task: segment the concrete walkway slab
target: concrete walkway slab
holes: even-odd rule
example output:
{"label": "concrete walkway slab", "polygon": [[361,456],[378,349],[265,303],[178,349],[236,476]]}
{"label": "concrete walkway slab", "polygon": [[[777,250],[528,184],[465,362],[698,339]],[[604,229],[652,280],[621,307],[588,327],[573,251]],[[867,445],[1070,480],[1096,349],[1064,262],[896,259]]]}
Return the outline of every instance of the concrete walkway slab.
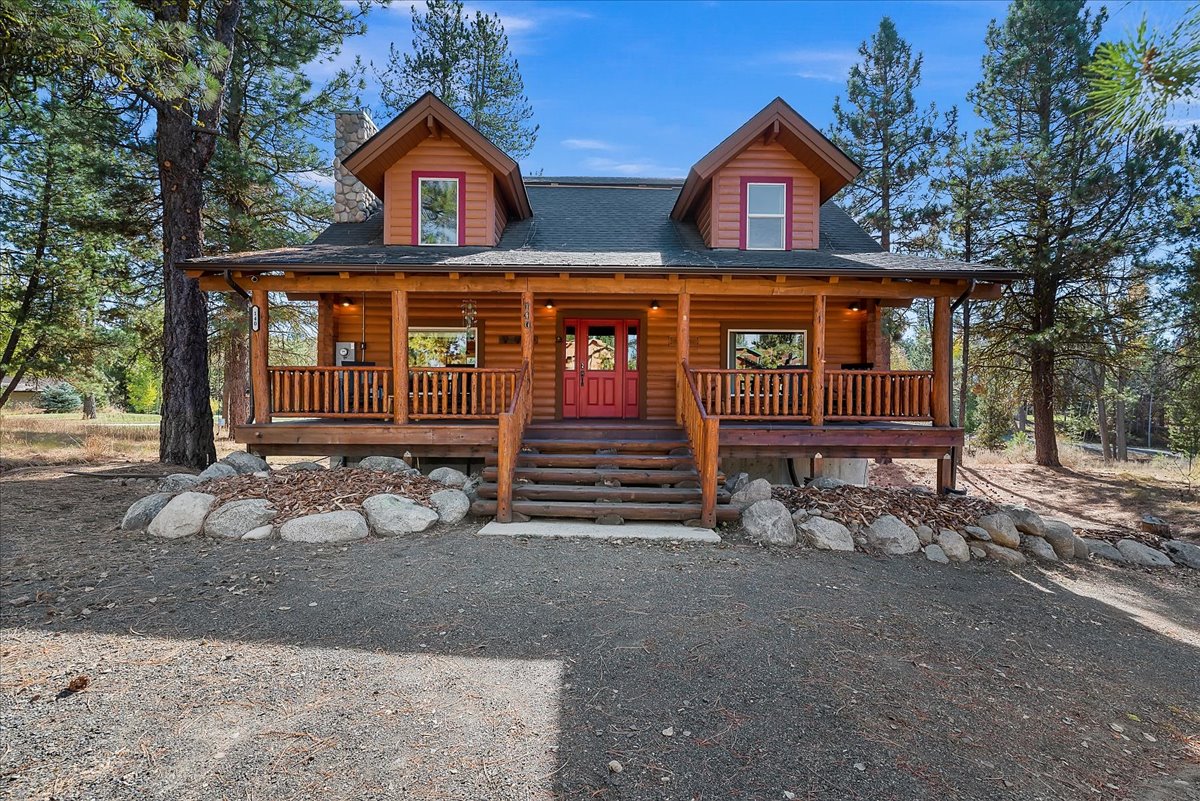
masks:
{"label": "concrete walkway slab", "polygon": [[502,523],[491,521],[476,533],[482,536],[496,536],[612,540],[678,541],[682,542],[715,544],[721,542],[720,536],[712,529],[690,527],[679,523],[663,522],[631,522],[620,525],[601,525],[589,520],[563,519],[548,520],[541,519],[525,522]]}

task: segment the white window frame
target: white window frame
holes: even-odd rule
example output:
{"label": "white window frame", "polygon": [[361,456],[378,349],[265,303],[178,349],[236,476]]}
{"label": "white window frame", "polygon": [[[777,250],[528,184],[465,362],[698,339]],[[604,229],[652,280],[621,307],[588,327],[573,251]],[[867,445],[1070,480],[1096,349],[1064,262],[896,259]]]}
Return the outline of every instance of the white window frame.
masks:
{"label": "white window frame", "polygon": [[[809,346],[808,329],[764,328],[732,328],[727,330],[726,336],[727,364],[727,369],[751,369],[737,367],[735,336],[739,334],[771,334],[775,333],[788,334],[800,334],[803,339],[803,349],[804,363],[811,368],[811,361],[809,357]],[[781,369],[800,369],[798,368],[777,368]],[[763,369],[777,369],[775,368],[759,368]]]}
{"label": "white window frame", "polygon": [[[480,367],[478,331],[478,327],[452,326],[409,326],[408,331],[410,343],[413,333],[429,333],[433,334],[442,333],[466,333],[468,341],[475,341],[476,345],[475,358],[475,363],[472,367]],[[422,369],[418,367],[414,369]]]}
{"label": "white window frame", "polygon": [[[417,245],[431,247],[443,247],[458,246],[460,241],[460,227],[463,223],[460,219],[461,199],[460,193],[462,189],[459,177],[418,176],[418,188],[416,201],[417,207],[413,212],[417,214],[418,226]],[[426,182],[454,182],[456,186],[455,207],[455,225],[453,241],[449,243],[441,243],[437,242],[425,243],[423,239],[423,187]]]}
{"label": "white window frame", "polygon": [[[775,182],[757,181],[759,182],[747,182],[746,187],[745,205],[746,245],[746,250],[755,250],[774,251],[787,249],[787,201],[788,183],[783,181]],[[750,197],[751,189],[756,186],[777,186],[783,189],[783,210],[777,214],[750,213]],[[750,219],[771,219],[780,221],[780,242],[779,247],[752,247],[750,236]]]}

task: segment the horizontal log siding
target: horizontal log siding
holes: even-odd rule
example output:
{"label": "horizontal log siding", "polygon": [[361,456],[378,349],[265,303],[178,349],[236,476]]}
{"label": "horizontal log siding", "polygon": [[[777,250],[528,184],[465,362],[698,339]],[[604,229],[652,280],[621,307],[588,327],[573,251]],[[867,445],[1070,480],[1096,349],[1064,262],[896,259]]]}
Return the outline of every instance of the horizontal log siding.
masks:
{"label": "horizontal log siding", "polygon": [[703,193],[696,206],[696,223],[699,231],[704,241],[709,247],[713,247],[711,238],[712,234],[712,190],[711,185]]}
{"label": "horizontal log siding", "polygon": [[495,244],[494,178],[487,168],[452,138],[445,136],[441,139],[428,138],[414,148],[385,172],[384,243],[412,245],[412,221],[413,217],[412,172],[466,172],[466,245],[490,246]]}
{"label": "horizontal log siding", "polygon": [[[819,241],[819,178],[778,143],[767,145],[757,143],[750,146],[720,169],[713,177],[716,220],[712,230],[711,246],[717,248],[739,248],[743,213],[741,191],[741,177],[746,176],[758,177],[769,176],[790,177],[793,182],[792,249],[816,249]],[[698,216],[704,212],[697,210]]]}
{"label": "horizontal log siding", "polygon": [[495,184],[495,180],[493,179],[493,186],[491,194],[491,200],[493,207],[493,244],[499,243],[508,221],[508,215],[507,208],[500,194],[496,189]]}
{"label": "horizontal log siding", "polygon": [[[535,297],[534,416],[540,419],[556,416],[558,318],[629,314],[630,319],[646,314],[648,330],[643,333],[646,391],[645,417],[670,418],[675,414],[676,298],[670,295],[658,296],[661,308],[649,310],[651,297],[583,295],[554,296],[555,309],[545,309],[545,296]],[[726,328],[803,328],[812,331],[812,298],[693,296],[690,330],[691,366],[697,368],[724,368],[722,337]],[[480,366],[491,368],[520,368],[520,293],[474,294],[482,337]],[[830,368],[865,360],[863,328],[868,315],[850,311],[841,299],[829,300],[826,335],[827,361]],[[412,326],[461,326],[461,295],[409,292],[409,315]],[[390,294],[367,293],[366,359],[381,367],[390,366]],[[336,340],[360,340],[362,298],[348,295],[354,306],[335,306]],[[738,309],[748,310],[743,316],[732,313]],[[503,336],[513,341],[501,343]]]}

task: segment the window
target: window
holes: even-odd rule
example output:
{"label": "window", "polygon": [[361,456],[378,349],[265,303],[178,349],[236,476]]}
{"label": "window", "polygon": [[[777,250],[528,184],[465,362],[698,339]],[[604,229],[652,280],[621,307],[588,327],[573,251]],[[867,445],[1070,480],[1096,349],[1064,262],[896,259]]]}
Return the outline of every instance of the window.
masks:
{"label": "window", "polygon": [[750,182],[746,184],[745,201],[746,216],[745,225],[745,248],[752,250],[782,250],[786,248],[787,238],[786,220],[787,188],[784,183],[766,183]]}
{"label": "window", "polygon": [[419,221],[418,244],[423,245],[460,245],[459,224],[460,205],[459,200],[460,183],[458,178],[440,177],[421,177],[418,182],[419,192]]}
{"label": "window", "polygon": [[477,344],[477,329],[473,328],[409,328],[409,365],[415,367],[477,366],[478,359]]}
{"label": "window", "polygon": [[728,367],[734,369],[777,369],[798,368],[807,367],[807,332],[803,330],[783,331],[761,330],[730,330],[728,334]]}

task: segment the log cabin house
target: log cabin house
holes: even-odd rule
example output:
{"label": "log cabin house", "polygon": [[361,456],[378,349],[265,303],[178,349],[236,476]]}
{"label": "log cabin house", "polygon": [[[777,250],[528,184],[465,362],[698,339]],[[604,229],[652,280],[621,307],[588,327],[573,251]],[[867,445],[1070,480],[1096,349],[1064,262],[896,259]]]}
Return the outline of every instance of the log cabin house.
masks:
{"label": "log cabin house", "polygon": [[[705,526],[735,514],[721,480],[722,460],[785,458],[814,475],[822,460],[893,456],[935,460],[939,488],[952,487],[952,458],[964,437],[950,419],[952,307],[968,298],[994,299],[1014,274],[994,267],[886,253],[833,200],[861,169],[784,101],[777,98],[696,163],[684,180],[522,177],[519,165],[435,97],[427,94],[377,132],[364,111],[337,115],[335,151],[335,221],[309,245],[194,259],[183,266],[208,291],[245,293],[251,304],[252,420],[234,427],[235,438],[257,454],[396,454],[483,459],[486,465],[476,509],[506,522],[516,515],[700,521]],[[318,304],[316,364],[274,365],[268,352],[269,292]],[[891,370],[880,309],[911,304],[913,298],[933,298],[932,370]]]}

